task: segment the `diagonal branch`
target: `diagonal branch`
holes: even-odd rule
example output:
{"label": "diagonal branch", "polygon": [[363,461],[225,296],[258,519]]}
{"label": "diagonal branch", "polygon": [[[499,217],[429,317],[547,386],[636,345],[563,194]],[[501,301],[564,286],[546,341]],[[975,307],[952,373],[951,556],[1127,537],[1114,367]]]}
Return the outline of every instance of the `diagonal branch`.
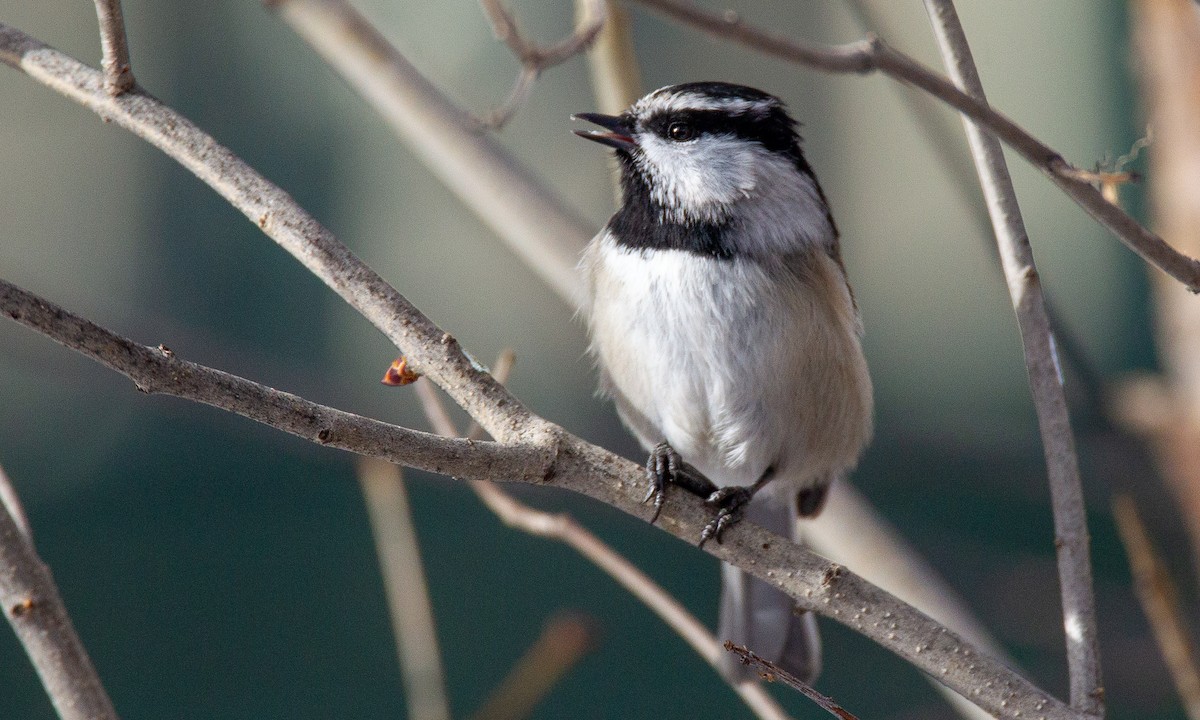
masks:
{"label": "diagonal branch", "polygon": [[29,537],[28,530],[11,509],[19,506],[14,493],[11,501],[0,505],[0,602],[4,614],[32,662],[61,720],[117,720],[118,716],[70,619],[49,569],[39,558]]}
{"label": "diagonal branch", "polygon": [[896,80],[915,86],[951,106],[1015,150],[1139,256],[1183,284],[1192,292],[1200,292],[1200,261],[1181,254],[1118,207],[1108,202],[1101,193],[1057,152],[981,100],[961,90],[944,77],[873,36],[858,42],[834,46],[806,45],[742,23],[734,13],[719,14],[704,10],[685,0],[636,0],[640,4],[717,37],[737,42],[771,56],[826,72],[864,74],[877,71]]}
{"label": "diagonal branch", "polygon": [[132,73],[126,32],[120,0],[95,0],[99,24],[102,49],[102,68],[105,76],[104,85],[107,92],[114,97],[132,89],[136,83]]}
{"label": "diagonal branch", "polygon": [[556,685],[576,667],[581,659],[595,648],[599,632],[595,622],[588,616],[570,612],[561,612],[550,618],[545,624],[540,634],[510,670],[509,674],[495,687],[482,705],[470,716],[470,720],[526,720],[533,715],[534,710]]}
{"label": "diagonal branch", "polygon": [[[999,140],[964,116],[964,124],[994,230],[1007,283],[1020,328],[1030,386],[1044,446],[1051,494],[1071,689],[1072,707],[1091,715],[1103,716],[1104,708],[1091,563],[1083,493],[1061,375],[1042,290],[1023,220]],[[925,0],[938,44],[953,81],[984,104],[987,100],[952,0]]]}
{"label": "diagonal branch", "polygon": [[502,473],[515,479],[538,480],[546,473],[545,452],[536,447],[451,439],[400,427],[314,403],[297,396],[179,358],[166,347],[149,348],[127,339],[0,279],[0,313],[130,378],[141,392],[176,396],[229,411],[313,442],[433,472],[467,478],[486,478]]}
{"label": "diagonal branch", "polygon": [[445,96],[344,0],[275,0],[271,7],[369,102],[422,162],[555,290],[578,308],[583,300],[583,289],[574,270],[579,254],[592,233],[588,223],[496,140],[472,116]]}
{"label": "diagonal branch", "polygon": [[355,255],[340,240],[282,190],[186,118],[137,88],[117,98],[104,93],[99,72],[0,22],[0,59],[62,94],[136,134],[169,155],[222,196],[379,329],[404,353],[412,370],[433,379],[498,439],[510,441],[551,432],[548,422],[531,422],[531,413],[462,351],[455,338],[444,332]]}

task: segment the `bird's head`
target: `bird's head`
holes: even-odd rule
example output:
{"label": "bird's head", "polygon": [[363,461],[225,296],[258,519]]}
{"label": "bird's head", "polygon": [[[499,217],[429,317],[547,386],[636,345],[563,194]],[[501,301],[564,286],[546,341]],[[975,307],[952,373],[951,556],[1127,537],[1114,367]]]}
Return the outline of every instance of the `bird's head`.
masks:
{"label": "bird's head", "polygon": [[636,199],[631,194],[649,194],[649,200],[670,218],[721,222],[738,203],[765,191],[763,186],[796,174],[813,175],[801,151],[795,121],[788,115],[782,102],[774,96],[749,87],[719,82],[700,82],[665,87],[648,94],[619,116],[581,113],[573,117],[596,124],[603,130],[575,130],[576,135],[613,147],[621,163],[626,202]]}

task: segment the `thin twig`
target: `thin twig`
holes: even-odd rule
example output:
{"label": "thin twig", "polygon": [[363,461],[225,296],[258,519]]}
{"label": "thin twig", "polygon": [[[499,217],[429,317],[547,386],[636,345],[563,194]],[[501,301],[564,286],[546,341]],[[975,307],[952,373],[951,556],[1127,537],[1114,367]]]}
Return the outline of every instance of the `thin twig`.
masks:
{"label": "thin twig", "polygon": [[[1070,680],[1072,706],[1086,714],[1103,716],[1104,704],[1088,534],[1082,488],[1062,380],[1039,279],[1019,207],[999,140],[964,116],[964,124],[992,222],[1012,302],[1020,328],[1030,386],[1042,436],[1050,484]],[[985,104],[987,100],[952,0],[924,0],[949,75],[957,85]]]}
{"label": "thin twig", "polygon": [[385,587],[404,684],[408,718],[412,720],[449,720],[451,716],[445,689],[445,681],[440,649],[419,546],[413,523],[402,471],[393,463],[365,457],[358,463],[358,477],[366,503]]}
{"label": "thin twig", "polygon": [[557,292],[579,308],[585,292],[574,271],[580,253],[592,234],[589,223],[505,149],[468,113],[445,96],[344,0],[280,0],[270,6],[372,105],[422,162]]}
{"label": "thin twig", "polygon": [[587,49],[596,38],[605,24],[607,7],[605,0],[586,0],[576,26],[567,37],[550,46],[542,46],[526,38],[521,32],[515,18],[504,5],[502,0],[479,0],[497,39],[505,42],[520,62],[522,67],[514,86],[507,99],[490,113],[484,124],[496,129],[502,127],[525,104],[536,81],[542,72],[571,58]]}
{"label": "thin twig", "polygon": [[[116,99],[105,95],[98,72],[0,22],[0,60],[150,141],[215,189],[393,341],[421,374],[431,378],[503,445],[493,445],[483,454],[490,462],[507,456],[511,469],[492,462],[488,476],[555,486],[583,494],[635,516],[646,517],[641,467],[576,437],[531,412],[468,357],[451,336],[438,328],[283,192],[183,117],[137,89]],[[704,551],[770,583],[810,609],[838,621],[878,643],[925,672],[934,675],[990,712],[1057,719],[1084,717],[923,614],[849,572],[791,542],[750,523],[741,523]],[[656,527],[693,542],[712,518],[702,500],[682,492],[664,510]],[[415,434],[407,438],[428,452],[424,460],[444,463],[442,473],[455,474],[455,465],[469,478],[480,466],[453,454],[461,445],[441,438],[441,454]],[[228,382],[226,373],[205,376],[189,371],[181,378],[191,392]],[[56,336],[79,325],[76,318],[49,318],[39,331]],[[409,450],[390,458],[389,448],[362,442],[362,453],[408,463]],[[95,333],[67,334],[59,341],[85,352]],[[254,420],[267,415],[254,399],[234,397]],[[531,475],[531,451],[540,451],[537,474]],[[301,426],[315,416],[300,414]],[[257,402],[269,402],[271,395],[258,395]]]}
{"label": "thin twig", "polygon": [[1123,494],[1114,498],[1112,502],[1114,519],[1129,560],[1136,593],[1189,719],[1200,720],[1200,664],[1178,601],[1177,591],[1168,571],[1152,543],[1132,498]]}
{"label": "thin twig", "polygon": [[2,467],[0,467],[0,512],[5,512],[15,523],[27,542],[33,544],[32,530],[23,506],[14,486]]}
{"label": "thin twig", "polygon": [[13,502],[6,501],[0,508],[0,602],[5,616],[24,648],[61,720],[117,720],[118,716],[70,619],[49,569],[37,555],[26,528],[7,509],[20,506],[14,495]]}
{"label": "thin twig", "polygon": [[541,634],[473,716],[473,720],[524,720],[559,681],[571,671],[584,656],[594,648],[598,631],[592,618],[572,613],[562,613],[551,618],[545,625]]}
{"label": "thin twig", "polygon": [[120,0],[95,0],[99,24],[102,49],[102,68],[105,76],[104,85],[107,92],[113,96],[117,96],[134,88],[135,80],[131,68],[127,37]]}
{"label": "thin twig", "polygon": [[[505,525],[532,535],[565,543],[609,575],[656,614],[683,639],[711,666],[718,671],[722,650],[719,640],[681,604],[652,579],[568,514],[545,512],[524,504],[491,481],[470,481],[469,485],[479,498]],[[789,720],[789,716],[760,684],[748,679],[731,685],[757,717],[763,720]],[[416,389],[427,418],[437,434],[455,438],[458,433],[435,389],[429,383],[418,383]],[[506,381],[515,357],[511,350],[503,351],[495,364],[493,376],[501,383]],[[482,431],[474,424],[467,437],[472,438]]]}
{"label": "thin twig", "polygon": [[743,664],[755,666],[761,677],[770,682],[780,681],[799,691],[823,709],[842,720],[858,720],[856,716],[847,711],[839,705],[831,698],[817,691],[811,686],[772,662],[762,658],[745,647],[726,641],[723,646],[725,650],[736,654]]}
{"label": "thin twig", "polygon": [[1191,292],[1200,292],[1200,261],[1181,254],[1118,207],[1108,202],[1100,191],[1091,184],[1073,176],[1074,169],[1059,153],[1043,143],[1008,118],[956,87],[949,81],[902,52],[896,50],[874,36],[858,42],[833,46],[816,46],[795,42],[781,36],[743,24],[736,14],[707,12],[684,0],[635,0],[641,4],[717,37],[738,42],[763,53],[825,72],[865,74],[874,71],[914,86],[936,97],[970,118],[1018,152],[1093,217],[1145,260],[1185,285]]}

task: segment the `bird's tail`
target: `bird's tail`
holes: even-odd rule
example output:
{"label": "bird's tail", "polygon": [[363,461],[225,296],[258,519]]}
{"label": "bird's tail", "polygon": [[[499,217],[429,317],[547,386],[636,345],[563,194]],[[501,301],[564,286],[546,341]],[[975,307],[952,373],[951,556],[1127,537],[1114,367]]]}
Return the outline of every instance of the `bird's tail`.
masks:
{"label": "bird's tail", "polygon": [[[722,590],[718,634],[718,639],[746,647],[761,657],[774,662],[806,683],[814,682],[821,669],[821,644],[814,615],[806,610],[796,614],[795,600],[768,584],[730,565],[722,564]],[[771,487],[753,499],[746,510],[745,519],[785,537],[797,539],[796,511],[792,504],[769,492]],[[727,652],[722,659],[722,671],[727,677],[737,680],[755,677],[755,670],[741,664],[736,655]]]}

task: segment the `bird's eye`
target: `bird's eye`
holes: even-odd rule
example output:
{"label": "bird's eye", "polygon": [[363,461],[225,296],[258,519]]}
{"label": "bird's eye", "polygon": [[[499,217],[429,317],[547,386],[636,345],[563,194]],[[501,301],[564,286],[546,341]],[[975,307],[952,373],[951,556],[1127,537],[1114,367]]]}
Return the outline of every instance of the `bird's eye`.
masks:
{"label": "bird's eye", "polygon": [[679,121],[671,123],[667,128],[667,137],[673,141],[678,142],[684,142],[693,139],[696,133],[694,128],[690,123]]}

